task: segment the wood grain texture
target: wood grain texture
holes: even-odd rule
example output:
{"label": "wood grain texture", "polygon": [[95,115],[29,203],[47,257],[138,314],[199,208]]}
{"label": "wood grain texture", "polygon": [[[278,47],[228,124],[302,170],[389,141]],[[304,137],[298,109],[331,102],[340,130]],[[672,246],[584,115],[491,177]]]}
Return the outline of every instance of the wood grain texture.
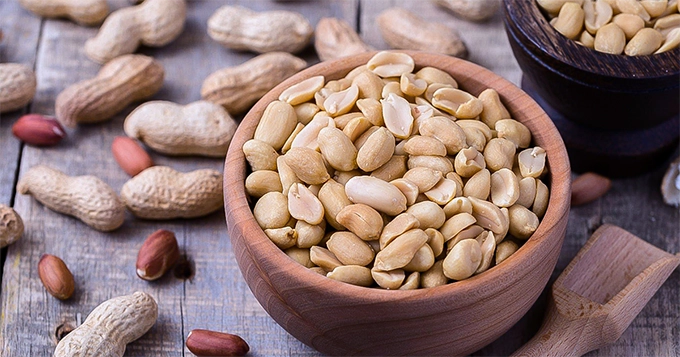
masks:
{"label": "wood grain texture", "polygon": [[[0,44],[0,63],[22,63],[32,68],[35,62],[36,52],[41,29],[41,21],[20,8],[18,2],[8,1],[0,1],[0,23],[0,27],[3,31],[4,37]],[[5,160],[0,171],[0,203],[8,205],[11,201],[13,184],[18,163],[21,144],[11,133],[11,127],[18,118],[26,112],[25,108],[11,112],[0,114],[0,150]],[[3,14],[13,14],[11,17]]]}
{"label": "wood grain texture", "polygon": [[[283,355],[294,349],[299,354],[317,355],[316,351],[305,346],[276,325],[255,300],[243,281],[236,265],[226,232],[224,214],[219,212],[200,219],[159,222],[137,220],[128,213],[124,227],[112,233],[104,234],[92,230],[76,220],[50,211],[29,197],[18,195],[17,210],[27,217],[28,225],[24,241],[9,252],[4,284],[0,339],[4,356],[50,355],[56,343],[54,335],[58,325],[76,326],[77,315],[83,320],[92,309],[106,299],[140,290],[151,293],[159,303],[159,320],[149,333],[129,346],[125,356],[177,356],[190,353],[184,348],[184,340],[191,329],[204,328],[241,334],[253,347],[252,355],[270,356]],[[153,99],[162,99],[184,104],[200,99],[200,88],[203,78],[217,69],[242,63],[255,54],[227,50],[210,39],[205,32],[207,19],[223,3],[214,1],[189,1],[186,31],[170,46],[162,48],[141,48],[139,52],[156,57],[166,68],[165,84]],[[122,125],[125,117],[137,104],[133,104],[107,123],[81,126],[69,132],[69,137],[56,147],[40,149],[27,147],[21,165],[22,172],[36,164],[46,164],[72,174],[94,174],[118,191],[129,177],[115,164],[109,147],[115,135],[124,135]],[[96,28],[83,28],[67,21],[49,19],[45,24],[45,36],[40,44],[38,70],[39,91],[33,111],[54,114],[54,98],[68,85],[94,76],[101,67],[85,57],[82,48],[85,40],[96,34]],[[183,281],[169,275],[152,284],[136,277],[134,268],[137,252],[146,236],[159,228],[167,229],[176,233],[182,251],[196,271],[191,280]],[[75,296],[64,304],[46,294],[35,271],[39,257],[44,251],[60,256],[74,273],[77,285]],[[241,5],[261,10],[276,8],[302,12],[314,25],[321,16],[338,16],[355,23],[356,2],[335,1],[312,7],[305,3],[242,2]],[[202,168],[223,169],[223,160],[193,157],[171,158],[150,152],[155,162],[184,172]],[[300,55],[309,62],[318,61],[310,49]],[[124,0],[113,3],[116,9],[127,5]],[[11,190],[12,186],[10,182],[1,186]]]}
{"label": "wood grain texture", "polygon": [[512,355],[514,356],[580,356],[587,352],[606,346],[618,338],[680,263],[680,255],[669,254],[616,226],[605,224],[596,230],[554,283],[551,290],[551,297],[543,324],[534,338]]}
{"label": "wood grain texture", "polygon": [[[63,323],[73,326],[79,315],[81,322],[93,308],[108,298],[141,290],[151,293],[159,301],[159,320],[149,333],[129,346],[126,356],[191,356],[182,343],[191,329],[204,328],[240,334],[250,344],[252,356],[319,356],[319,352],[303,344],[286,332],[265,312],[248,288],[236,265],[234,252],[225,229],[225,215],[218,213],[195,220],[160,222],[135,220],[130,214],[121,230],[108,234],[96,232],[78,221],[52,212],[28,197],[18,195],[16,207],[26,219],[27,231],[21,244],[11,248],[4,270],[0,311],[0,348],[3,356],[50,356],[55,346],[55,329]],[[441,11],[428,2],[403,0],[303,1],[225,1],[189,0],[186,30],[176,41],[164,48],[142,48],[137,52],[157,57],[166,67],[165,85],[154,98],[185,104],[200,99],[200,84],[208,74],[223,67],[243,63],[254,54],[233,52],[216,44],[205,34],[207,18],[222,4],[238,4],[255,9],[290,9],[301,12],[315,25],[321,16],[337,16],[357,27],[366,41],[380,49],[380,35],[370,28],[380,9],[395,4],[416,10],[424,17],[445,21],[459,29],[471,52],[471,59],[519,85],[521,73],[507,43],[500,14],[486,24],[470,24]],[[83,28],[65,20],[45,20],[42,40],[38,43],[41,19],[20,8],[15,0],[0,0],[0,24],[5,35],[0,47],[0,62],[16,58],[33,58],[38,45],[38,93],[31,112],[54,114],[54,98],[68,85],[95,75],[100,67],[87,59],[81,50],[85,40],[96,35],[96,28]],[[614,223],[668,252],[680,252],[680,210],[664,205],[658,190],[665,166],[649,173],[635,178],[613,180],[612,190],[599,200],[571,210],[566,238],[551,283],[558,276],[596,228],[603,223]],[[94,173],[119,191],[127,177],[109,154],[113,136],[123,135],[122,123],[133,104],[107,124],[78,127],[57,147],[40,149],[26,147],[21,165],[22,171],[38,163],[48,164],[74,174]],[[616,343],[593,352],[587,356],[680,356],[680,304],[676,301],[680,287],[680,273],[675,271]],[[136,277],[134,267],[137,251],[146,237],[158,228],[175,231],[182,251],[195,266],[195,275],[185,282],[169,275],[149,284]],[[44,252],[60,255],[73,271],[77,284],[75,297],[65,303],[57,301],[45,292],[37,276],[37,261]],[[544,314],[547,297],[546,289],[526,315],[504,335],[472,355],[481,356],[509,355],[532,337],[538,329]],[[192,157],[170,158],[151,152],[155,162],[185,171],[201,168],[222,169],[224,161]],[[0,154],[15,158],[20,145],[9,133],[8,115],[0,116]],[[8,203],[12,192],[14,169],[19,163],[8,159],[0,170],[0,203]],[[311,64],[318,61],[311,48],[300,55]],[[127,7],[127,0],[108,1],[113,8]]]}
{"label": "wood grain texture", "polygon": [[[201,229],[206,232],[199,237],[187,237],[186,253],[194,259],[196,274],[186,286],[184,325],[184,337],[193,329],[201,328],[238,334],[250,345],[252,356],[316,356],[320,354],[296,339],[279,326],[265,311],[253,296],[238,268],[230,240],[225,230],[224,214],[208,229]],[[207,18],[224,2],[207,1],[189,3],[189,11],[194,6],[200,6],[202,15],[207,13],[198,24],[202,30],[194,33],[189,43],[201,42],[201,51],[190,51],[177,58],[177,66],[187,62],[186,57],[194,58],[207,64],[185,69],[196,73],[192,76],[197,79],[184,84],[192,87],[189,96],[194,100],[200,99],[200,89],[203,79],[213,72],[229,65],[238,65],[255,56],[253,53],[237,52],[224,48],[209,38],[205,33]],[[357,1],[325,1],[312,4],[308,1],[239,1],[224,3],[241,5],[257,11],[276,9],[282,9],[301,12],[314,27],[320,18],[329,16],[341,18],[353,25],[356,24]],[[310,64],[317,63],[318,59],[311,47],[298,54]],[[228,170],[234,169],[228,165],[223,169]]]}

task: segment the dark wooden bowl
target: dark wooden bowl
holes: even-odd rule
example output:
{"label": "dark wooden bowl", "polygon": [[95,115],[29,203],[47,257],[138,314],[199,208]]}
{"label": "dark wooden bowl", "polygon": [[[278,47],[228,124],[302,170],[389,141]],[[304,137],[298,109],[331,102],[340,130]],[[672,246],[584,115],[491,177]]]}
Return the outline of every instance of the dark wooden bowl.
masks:
{"label": "dark wooden bowl", "polygon": [[302,342],[324,353],[338,355],[463,355],[482,348],[503,334],[525,314],[544,288],[556,264],[565,233],[570,205],[570,166],[564,145],[556,128],[545,113],[528,95],[506,80],[484,68],[453,57],[404,51],[415,59],[416,67],[433,66],[445,70],[455,77],[462,88],[476,95],[486,88],[496,89],[513,117],[525,124],[533,133],[535,142],[547,151],[551,190],[548,210],[536,232],[517,252],[500,265],[470,279],[434,288],[405,291],[360,287],[332,280],[313,272],[293,261],[271,242],[255,221],[244,187],[247,165],[242,150],[243,144],[250,139],[267,104],[276,99],[285,88],[312,76],[324,75],[327,80],[340,78],[353,68],[366,63],[373,53],[368,53],[316,65],[297,74],[280,84],[261,99],[244,118],[233,138],[225,163],[224,192],[227,227],[241,272],[254,295],[267,312],[285,329]]}
{"label": "dark wooden bowl", "polygon": [[564,140],[569,153],[572,169],[578,172],[593,171],[611,177],[625,177],[647,173],[666,161],[677,148],[680,124],[678,113],[680,106],[680,48],[656,55],[634,57],[601,53],[577,44],[554,30],[534,0],[505,0],[505,27],[514,55],[523,71],[522,88],[541,105],[553,120]]}

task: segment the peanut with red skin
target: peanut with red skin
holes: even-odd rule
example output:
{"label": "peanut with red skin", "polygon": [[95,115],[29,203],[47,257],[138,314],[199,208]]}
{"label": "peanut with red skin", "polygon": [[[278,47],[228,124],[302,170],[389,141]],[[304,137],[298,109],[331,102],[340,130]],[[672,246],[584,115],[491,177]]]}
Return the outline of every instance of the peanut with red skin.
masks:
{"label": "peanut with red skin", "polygon": [[246,342],[239,336],[227,333],[200,329],[193,329],[187,337],[186,346],[191,352],[198,356],[243,356],[247,354],[250,348]]}
{"label": "peanut with red skin", "polygon": [[142,171],[154,165],[153,161],[147,152],[141,147],[137,141],[131,138],[122,136],[116,136],[112,143],[112,153],[116,161],[119,165],[128,175],[133,176],[137,175]]}
{"label": "peanut with red skin", "polygon": [[586,204],[595,200],[601,197],[610,189],[612,184],[610,179],[601,175],[592,172],[588,172],[579,176],[573,180],[572,184],[571,205],[576,206]]}
{"label": "peanut with red skin", "polygon": [[162,229],[159,229],[148,236],[139,251],[136,264],[136,271],[138,276],[143,279],[150,281],[159,279],[162,276],[177,262],[180,256],[179,246],[173,232]]}
{"label": "peanut with red skin", "polygon": [[43,254],[38,263],[38,274],[43,285],[48,292],[53,296],[61,300],[65,300],[71,297],[75,289],[75,283],[74,278],[71,272],[63,261],[63,260],[56,256],[48,254]]}
{"label": "peanut with red skin", "polygon": [[39,114],[29,114],[21,117],[12,127],[12,131],[13,135],[22,141],[30,145],[39,146],[49,146],[58,144],[67,134],[56,118],[44,116]]}

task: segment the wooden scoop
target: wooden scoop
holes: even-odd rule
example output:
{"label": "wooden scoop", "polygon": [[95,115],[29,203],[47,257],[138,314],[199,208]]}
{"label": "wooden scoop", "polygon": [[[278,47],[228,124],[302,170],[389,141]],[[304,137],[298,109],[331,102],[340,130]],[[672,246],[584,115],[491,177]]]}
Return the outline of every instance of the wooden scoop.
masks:
{"label": "wooden scoop", "polygon": [[614,225],[602,225],[591,237],[554,283],[552,287],[552,298],[548,303],[548,309],[542,325],[536,336],[512,355],[514,356],[579,356],[609,344],[617,340],[668,277],[680,263],[680,254],[673,255],[661,250],[630,233]]}

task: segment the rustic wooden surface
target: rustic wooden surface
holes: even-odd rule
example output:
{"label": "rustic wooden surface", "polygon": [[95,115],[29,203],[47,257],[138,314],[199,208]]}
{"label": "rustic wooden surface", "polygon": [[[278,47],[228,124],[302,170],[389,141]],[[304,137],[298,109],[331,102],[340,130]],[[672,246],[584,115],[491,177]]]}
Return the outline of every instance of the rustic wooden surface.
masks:
{"label": "rustic wooden surface", "polygon": [[[0,46],[0,62],[19,62],[34,66],[39,81],[35,100],[24,110],[0,115],[0,152],[3,158],[0,173],[0,203],[13,205],[24,218],[26,231],[22,240],[4,250],[0,313],[0,354],[4,356],[50,356],[55,347],[57,331],[68,330],[84,319],[93,308],[106,299],[138,290],[149,292],[159,301],[159,320],[149,333],[129,346],[125,356],[182,356],[191,354],[183,345],[190,329],[203,328],[237,333],[249,342],[253,356],[317,356],[317,352],[294,339],[275,323],[259,305],[244,282],[234,260],[222,211],[200,219],[163,222],[137,220],[129,214],[123,227],[113,233],[96,232],[75,219],[52,212],[31,198],[14,194],[14,181],[35,164],[46,164],[73,175],[94,174],[119,191],[127,177],[110,155],[110,146],[114,136],[123,135],[122,124],[132,105],[108,122],[69,130],[67,139],[53,148],[37,148],[23,145],[10,134],[11,125],[24,112],[54,114],[54,98],[68,85],[95,75],[101,67],[85,57],[83,47],[85,40],[95,35],[97,29],[81,27],[65,20],[43,20],[22,9],[15,0],[0,0],[0,25],[5,37]],[[183,104],[198,100],[202,79],[217,69],[242,63],[254,54],[238,53],[221,47],[206,35],[206,20],[222,4],[238,4],[258,10],[286,9],[302,12],[314,25],[324,15],[342,18],[358,29],[367,43],[379,49],[387,49],[373,21],[379,12],[391,6],[403,6],[430,20],[443,22],[459,30],[470,51],[470,59],[519,84],[521,73],[513,58],[503,28],[500,14],[487,23],[476,24],[463,21],[425,1],[392,0],[314,1],[239,1],[189,0],[186,30],[175,42],[164,48],[139,50],[160,59],[166,70],[165,86],[153,99],[169,100]],[[572,209],[565,243],[553,277],[557,277],[595,229],[603,223],[615,224],[669,252],[680,252],[680,211],[664,205],[658,188],[665,168],[661,167],[637,178],[614,180],[611,191],[596,202]],[[680,356],[680,273],[675,271],[615,344],[587,354],[591,356]],[[175,232],[194,275],[185,281],[170,274],[150,284],[136,277],[134,267],[137,251],[146,236],[160,227]],[[44,252],[61,256],[73,272],[77,283],[75,296],[67,302],[60,302],[45,292],[37,276],[37,261]],[[546,298],[545,293],[526,316],[501,338],[473,355],[508,355],[532,337],[540,325]],[[155,162],[186,171],[201,168],[222,169],[223,161],[216,159],[166,157],[152,153]],[[300,54],[310,65],[318,61],[311,48]],[[128,6],[127,0],[110,1],[112,8]]]}
{"label": "rustic wooden surface", "polygon": [[680,263],[680,254],[676,255],[661,250],[642,239],[619,227],[605,223],[597,229],[553,284],[545,319],[538,333],[527,343],[512,355],[528,357],[580,355],[607,345],[613,340],[618,338]]}

